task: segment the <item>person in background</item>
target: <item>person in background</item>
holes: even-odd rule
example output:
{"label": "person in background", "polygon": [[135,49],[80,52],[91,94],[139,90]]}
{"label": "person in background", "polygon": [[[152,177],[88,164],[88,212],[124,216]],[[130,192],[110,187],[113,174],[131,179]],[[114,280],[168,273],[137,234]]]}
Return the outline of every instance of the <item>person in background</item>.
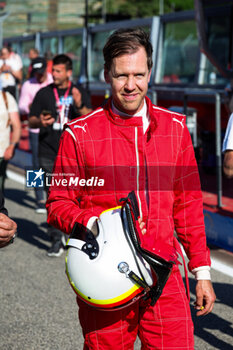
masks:
{"label": "person in background", "polygon": [[14,98],[17,98],[17,85],[21,84],[22,78],[22,68],[23,66],[22,61],[19,55],[14,53],[9,47],[5,46],[4,46],[1,51],[0,68],[0,79],[3,91],[7,91],[12,94]]}
{"label": "person in background", "polygon": [[227,85],[225,89],[225,99],[226,97],[225,104],[226,108],[230,116],[228,121],[226,130],[223,142],[222,149],[223,154],[224,158],[223,163],[223,170],[226,177],[231,178],[233,177],[233,79],[231,79]]}
{"label": "person in background", "polygon": [[[29,116],[30,109],[34,98],[37,92],[42,88],[52,83],[53,79],[51,74],[47,72],[47,66],[46,61],[44,57],[38,57],[33,59],[31,64],[32,72],[32,77],[24,82],[21,89],[19,101],[19,110],[21,115],[25,115]],[[39,137],[40,128],[29,128],[29,135],[30,145],[32,153],[32,165],[34,170],[39,169],[38,149]],[[41,214],[46,213],[44,194],[44,189],[37,187],[39,188],[35,188],[36,202],[36,213]]]}
{"label": "person in background", "polygon": [[[100,174],[107,186],[101,188],[76,185],[72,188],[61,188],[55,185],[51,188],[46,206],[48,210],[48,223],[69,234],[73,231],[75,223],[79,227],[85,226],[97,236],[98,218],[103,211],[121,206],[121,198],[126,198],[129,192],[134,190],[139,204],[140,220],[140,229],[139,233],[142,247],[152,253],[162,256],[170,250],[182,255],[181,248],[174,234],[175,230],[189,260],[188,268],[196,277],[196,295],[195,306],[198,316],[203,316],[212,311],[216,297],[212,286],[210,272],[210,254],[206,242],[202,196],[197,166],[191,139],[185,120],[185,116],[154,105],[147,96],[152,66],[152,47],[147,33],[137,28],[119,29],[109,37],[103,49],[105,63],[104,68],[105,81],[111,85],[112,96],[104,106],[83,117],[68,123],[64,130],[54,168],[54,174],[65,168],[75,172],[76,176],[85,180],[93,174]],[[96,349],[112,350],[133,349],[135,340],[139,336],[143,349],[194,349],[194,339],[193,324],[189,305],[178,263],[174,263],[170,276],[156,305],[151,305],[150,298],[137,301],[122,309],[111,311],[102,311],[90,306],[78,297],[79,317],[84,337],[84,349]],[[134,168],[128,178],[122,169]],[[69,182],[69,174],[58,178]],[[76,267],[85,271],[85,265]]]}
{"label": "person in background", "polygon": [[228,121],[227,127],[224,138],[223,143],[222,151],[224,155],[223,166],[223,170],[226,177],[231,178],[233,177],[233,114],[232,112]]}
{"label": "person in background", "polygon": [[27,79],[31,78],[33,77],[32,66],[32,61],[38,57],[39,57],[39,50],[35,48],[32,48],[29,50],[28,57],[30,60],[30,64],[28,68]]}
{"label": "person in background", "polygon": [[[47,173],[52,173],[54,161],[58,150],[60,138],[64,124],[73,119],[91,111],[90,99],[86,91],[80,86],[76,86],[71,82],[72,72],[72,60],[66,54],[61,54],[54,57],[52,74],[53,78],[53,83],[39,90],[34,99],[31,108],[29,118],[29,124],[30,128],[40,128],[39,139],[39,159],[40,167]],[[47,230],[52,242],[52,245],[48,252],[48,256],[54,257],[61,256],[65,242],[63,233],[59,229],[49,226]]]}
{"label": "person in background", "polygon": [[8,161],[13,158],[16,146],[20,140],[21,130],[21,126],[20,117],[18,111],[18,107],[16,101],[12,95],[8,92],[0,91],[0,188],[3,193],[4,191],[4,186],[6,175],[6,170]]}
{"label": "person in background", "polygon": [[46,51],[44,54],[44,56],[47,62],[47,71],[52,74],[53,62],[53,58],[54,56],[51,51]]}
{"label": "person in background", "polygon": [[16,232],[17,228],[17,224],[12,220],[8,217],[8,213],[6,208],[4,206],[4,198],[2,193],[0,189],[0,248],[2,248],[13,242]]}

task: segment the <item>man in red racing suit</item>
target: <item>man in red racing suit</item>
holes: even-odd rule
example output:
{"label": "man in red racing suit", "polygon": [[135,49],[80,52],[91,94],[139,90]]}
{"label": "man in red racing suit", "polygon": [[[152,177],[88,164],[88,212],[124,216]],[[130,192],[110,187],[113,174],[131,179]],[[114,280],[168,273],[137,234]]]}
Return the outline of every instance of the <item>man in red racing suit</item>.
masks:
{"label": "man in red racing suit", "polygon": [[[152,62],[149,61],[152,51],[147,35],[140,29],[118,30],[112,34],[104,49],[105,65],[105,78],[112,88],[112,96],[103,108],[99,108],[87,115],[68,123],[62,136],[58,153],[55,163],[54,173],[58,175],[56,184],[51,186],[47,206],[49,223],[70,234],[76,221],[95,231],[97,218],[103,210],[119,206],[121,197],[125,197],[134,189],[139,203],[142,247],[165,257],[167,253],[163,248],[166,243],[180,252],[179,245],[174,235],[175,231],[189,259],[188,268],[197,278],[196,293],[196,301],[197,315],[204,315],[212,311],[215,296],[210,279],[210,256],[206,244],[201,193],[198,172],[191,140],[185,121],[185,116],[154,106],[146,96]],[[131,350],[138,334],[144,349],[194,349],[193,327],[188,299],[178,266],[175,265],[161,296],[155,306],[151,306],[149,301],[139,301],[121,310],[109,312],[96,310],[78,299],[80,320],[85,340],[84,349],[115,350]],[[70,181],[70,176],[75,176],[78,182]],[[116,44],[122,51],[114,51]]]}

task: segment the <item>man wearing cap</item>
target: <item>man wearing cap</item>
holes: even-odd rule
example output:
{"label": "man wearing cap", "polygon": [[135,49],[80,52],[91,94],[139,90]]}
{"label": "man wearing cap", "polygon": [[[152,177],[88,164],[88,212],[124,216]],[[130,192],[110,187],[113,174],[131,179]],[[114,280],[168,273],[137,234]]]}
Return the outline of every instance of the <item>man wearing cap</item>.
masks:
{"label": "man wearing cap", "polygon": [[35,48],[31,48],[28,53],[28,57],[30,60],[30,64],[28,68],[27,77],[28,80],[30,78],[33,77],[32,66],[32,64],[35,58],[37,58],[41,55],[39,55],[39,50]]}
{"label": "man wearing cap", "polygon": [[[47,68],[46,59],[43,57],[38,57],[33,59],[31,64],[32,70],[32,76],[30,79],[26,80],[22,87],[19,100],[19,106],[20,114],[28,117],[33,100],[37,92],[42,88],[52,83],[53,79],[51,74],[47,72]],[[39,134],[40,128],[29,128],[29,135],[30,145],[32,153],[32,161],[33,169],[39,169],[38,150]],[[39,214],[46,213],[44,196],[43,195],[43,188],[35,188],[36,202],[37,202],[36,211]]]}

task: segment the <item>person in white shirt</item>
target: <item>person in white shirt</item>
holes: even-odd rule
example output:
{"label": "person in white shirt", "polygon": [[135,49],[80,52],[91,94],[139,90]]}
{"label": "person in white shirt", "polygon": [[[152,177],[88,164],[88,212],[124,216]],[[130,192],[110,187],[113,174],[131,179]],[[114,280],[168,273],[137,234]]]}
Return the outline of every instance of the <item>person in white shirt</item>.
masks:
{"label": "person in white shirt", "polygon": [[11,51],[9,47],[4,46],[1,51],[0,68],[0,79],[2,87],[4,91],[8,91],[10,93],[16,98],[16,92],[17,84],[21,82],[22,78],[22,68],[23,66],[22,61],[19,55]]}
{"label": "person in white shirt", "polygon": [[20,139],[21,131],[21,124],[17,104],[13,96],[9,93],[4,91],[0,91],[0,188],[4,193],[4,184],[6,173],[7,163],[14,155],[15,148]]}

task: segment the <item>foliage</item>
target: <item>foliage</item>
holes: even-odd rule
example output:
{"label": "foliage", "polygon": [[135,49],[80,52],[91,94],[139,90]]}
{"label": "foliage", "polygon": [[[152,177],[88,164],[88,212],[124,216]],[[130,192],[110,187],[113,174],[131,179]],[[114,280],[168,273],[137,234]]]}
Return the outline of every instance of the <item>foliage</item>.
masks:
{"label": "foliage", "polygon": [[[194,9],[194,0],[151,0],[117,0],[119,1],[111,0],[101,0],[103,1],[95,0],[89,0],[89,14],[95,18],[103,18],[103,12],[105,12],[108,18],[112,18],[114,15],[120,18],[133,18],[150,17],[159,14],[162,9],[164,13],[167,13],[175,11],[190,10]],[[105,3],[105,10],[103,7]],[[159,7],[162,6],[163,8]]]}

